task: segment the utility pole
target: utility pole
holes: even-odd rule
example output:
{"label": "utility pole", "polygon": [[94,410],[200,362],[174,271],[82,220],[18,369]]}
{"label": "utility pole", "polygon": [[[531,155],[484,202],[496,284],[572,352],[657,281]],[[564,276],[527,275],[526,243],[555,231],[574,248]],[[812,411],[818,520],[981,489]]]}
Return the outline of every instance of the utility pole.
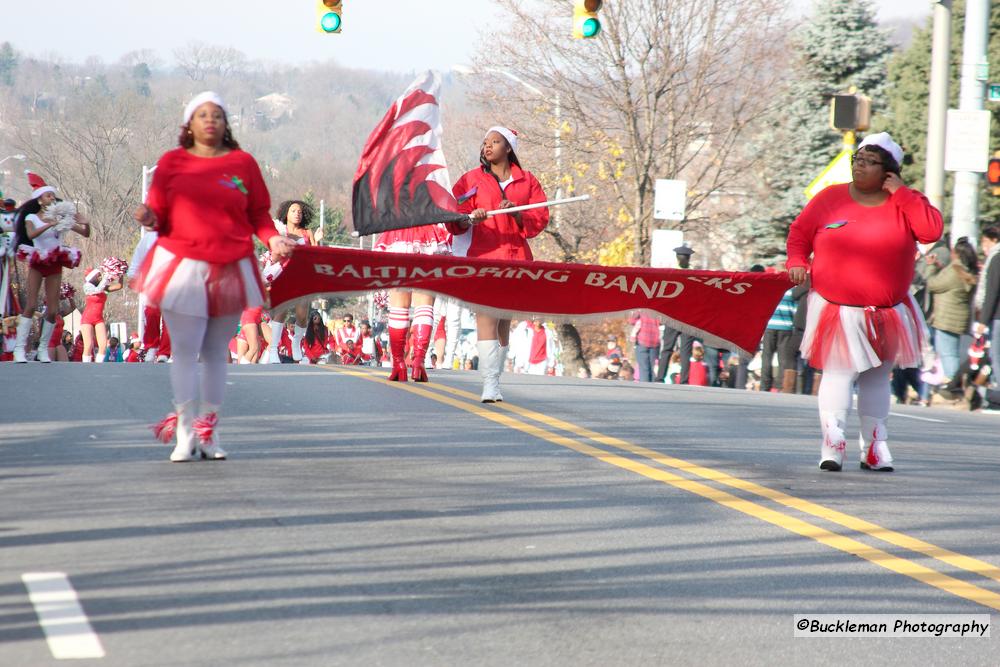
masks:
{"label": "utility pole", "polygon": [[951,24],[952,18],[952,0],[939,0],[934,4],[933,23],[932,60],[930,78],[928,126],[926,149],[925,182],[925,194],[932,205],[941,211],[944,207],[944,193],[945,173],[944,169],[945,131],[948,102]]}
{"label": "utility pole", "polygon": [[[963,34],[963,52],[961,68],[960,111],[978,111],[984,108],[985,83],[988,79],[988,65],[987,54],[990,11],[990,0],[967,0],[965,22]],[[975,245],[978,238],[978,217],[979,191],[982,186],[981,173],[973,171],[956,171],[955,176],[953,211],[950,237],[952,242],[961,237],[966,237]]]}

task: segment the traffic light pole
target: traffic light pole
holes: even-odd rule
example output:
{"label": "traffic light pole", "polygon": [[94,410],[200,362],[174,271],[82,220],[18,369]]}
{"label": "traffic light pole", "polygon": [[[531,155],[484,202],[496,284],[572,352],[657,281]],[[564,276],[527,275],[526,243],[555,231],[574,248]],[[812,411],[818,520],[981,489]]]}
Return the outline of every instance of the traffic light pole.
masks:
{"label": "traffic light pole", "polygon": [[[977,71],[982,63],[987,63],[988,32],[990,12],[990,0],[967,0],[963,37],[963,52],[961,68],[960,111],[982,110],[984,106],[985,78]],[[952,243],[960,237],[967,237],[975,246],[978,238],[978,217],[979,191],[982,186],[982,178],[979,172],[959,171],[955,173],[954,199],[950,239]]]}
{"label": "traffic light pole", "polygon": [[932,205],[943,212],[945,175],[944,165],[945,145],[945,134],[948,100],[952,6],[952,0],[939,0],[934,4],[932,60],[930,76],[929,104],[924,193]]}

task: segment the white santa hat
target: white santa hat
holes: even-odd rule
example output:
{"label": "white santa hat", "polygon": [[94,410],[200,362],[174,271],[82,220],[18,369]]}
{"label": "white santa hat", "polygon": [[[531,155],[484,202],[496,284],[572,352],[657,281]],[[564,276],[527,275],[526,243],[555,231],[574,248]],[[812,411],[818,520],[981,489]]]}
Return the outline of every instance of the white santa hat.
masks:
{"label": "white santa hat", "polygon": [[517,147],[518,137],[515,131],[503,126],[493,126],[487,130],[484,136],[484,140],[492,132],[496,132],[505,138],[510,146],[512,151],[516,153]]}
{"label": "white santa hat", "polygon": [[898,166],[902,166],[904,154],[902,149],[892,138],[887,132],[882,132],[866,136],[858,146],[858,150],[871,145],[877,146],[887,151],[893,158]]}
{"label": "white santa hat", "polygon": [[203,91],[189,101],[184,110],[183,124],[187,125],[190,121],[195,111],[202,105],[206,103],[212,103],[218,106],[228,115],[228,111],[224,102],[218,94],[212,91]]}
{"label": "white santa hat", "polygon": [[43,179],[38,175],[29,170],[25,170],[29,185],[32,189],[31,199],[35,199],[48,192],[55,193],[56,191],[54,187],[47,185]]}

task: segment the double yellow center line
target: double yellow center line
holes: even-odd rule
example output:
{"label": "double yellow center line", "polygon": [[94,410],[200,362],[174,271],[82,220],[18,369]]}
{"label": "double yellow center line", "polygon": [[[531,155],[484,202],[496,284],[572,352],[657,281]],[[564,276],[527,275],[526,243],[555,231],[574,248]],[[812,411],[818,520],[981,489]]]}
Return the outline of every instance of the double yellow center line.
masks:
{"label": "double yellow center line", "polygon": [[[814,524],[735,495],[723,489],[677,474],[679,472],[752,495],[829,522],[885,543],[923,555],[950,566],[1000,583],[1000,568],[984,561],[966,556],[864,520],[719,471],[673,457],[534,411],[504,402],[485,407],[479,403],[478,395],[436,383],[425,384],[386,382],[385,374],[327,366],[326,369],[341,374],[389,384],[394,387],[481,417],[510,428],[594,458],[606,463],[691,493],[890,570],[986,607],[1000,610],[1000,594],[996,593]],[[604,446],[612,451],[587,444],[583,439]],[[612,450],[628,453],[643,460],[624,456]],[[577,437],[570,437],[555,431],[561,431]]]}

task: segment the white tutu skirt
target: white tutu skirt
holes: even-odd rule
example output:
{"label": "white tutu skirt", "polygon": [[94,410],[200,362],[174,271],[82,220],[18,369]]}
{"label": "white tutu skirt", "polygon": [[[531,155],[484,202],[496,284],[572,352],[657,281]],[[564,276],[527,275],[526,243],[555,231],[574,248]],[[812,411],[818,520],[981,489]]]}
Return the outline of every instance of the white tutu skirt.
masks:
{"label": "white tutu skirt", "polygon": [[422,254],[431,255],[452,253],[452,235],[442,223],[382,232],[377,238],[372,246],[374,251],[410,254]]}
{"label": "white tutu skirt", "polygon": [[922,363],[922,348],[928,337],[927,327],[919,307],[910,295],[901,303],[886,308],[846,306],[830,303],[813,290],[808,297],[807,323],[800,350],[811,366],[818,369],[837,370],[852,370],[860,373],[886,363],[904,368],[919,367]]}
{"label": "white tutu skirt", "polygon": [[75,247],[59,246],[45,250],[30,245],[22,244],[17,249],[16,258],[27,263],[29,267],[41,270],[59,267],[71,269],[77,267],[80,263],[82,255],[81,251]]}
{"label": "white tutu skirt", "polygon": [[130,284],[132,289],[143,294],[151,305],[185,315],[208,318],[241,313],[244,309],[265,305],[264,290],[255,259],[249,256],[228,264],[218,264],[178,256],[157,244],[146,256],[141,267]]}

